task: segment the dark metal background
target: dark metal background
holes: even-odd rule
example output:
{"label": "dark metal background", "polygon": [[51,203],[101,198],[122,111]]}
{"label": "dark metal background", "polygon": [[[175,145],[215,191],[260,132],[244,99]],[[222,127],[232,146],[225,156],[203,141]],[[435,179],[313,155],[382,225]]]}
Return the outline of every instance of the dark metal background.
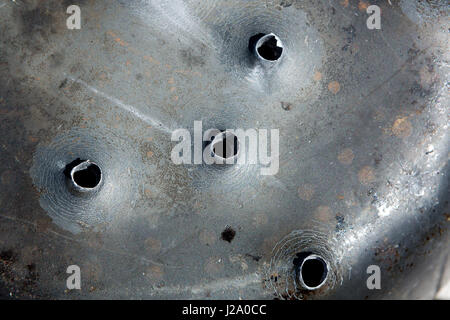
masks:
{"label": "dark metal background", "polygon": [[[448,182],[449,26],[448,1],[371,1],[382,8],[382,30],[369,30],[366,26],[368,1],[221,0],[13,1],[0,1],[0,296],[19,298],[226,298],[291,298],[433,298],[450,278]],[[276,176],[261,176],[255,166],[236,166],[225,171],[205,166],[175,166],[170,159],[172,129],[193,127],[194,120],[203,120],[203,128],[280,128],[280,170]],[[333,268],[329,286],[315,293],[292,293],[286,273],[297,250],[312,249],[328,257]],[[62,173],[66,165],[77,158],[91,159],[102,167],[105,185],[94,198],[79,199],[67,191]],[[249,37],[261,32],[277,34],[286,46],[283,59],[269,75],[253,65],[247,46]],[[66,268],[73,263],[82,267],[82,291],[66,290]],[[66,8],[73,3],[82,7],[82,30],[66,29]],[[370,291],[366,286],[366,268],[374,263],[382,269],[382,289]],[[228,224],[237,232],[230,244],[219,237]]]}

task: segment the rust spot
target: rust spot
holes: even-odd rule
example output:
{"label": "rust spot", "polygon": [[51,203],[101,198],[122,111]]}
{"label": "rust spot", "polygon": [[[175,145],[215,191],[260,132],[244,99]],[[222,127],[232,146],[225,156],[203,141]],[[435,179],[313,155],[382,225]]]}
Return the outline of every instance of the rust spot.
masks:
{"label": "rust spot", "polygon": [[147,198],[151,198],[152,197],[152,193],[150,189],[145,189],[144,191],[145,195]]}
{"label": "rust spot", "polygon": [[323,222],[327,222],[332,220],[333,218],[333,214],[331,208],[327,206],[320,206],[315,210],[315,214],[314,214],[317,219]]}
{"label": "rust spot", "polygon": [[268,218],[266,214],[260,213],[262,214],[258,214],[253,217],[253,225],[257,227],[264,225],[266,225],[268,222]]}
{"label": "rust spot", "polygon": [[366,185],[374,181],[375,179],[374,169],[373,168],[369,166],[365,166],[359,171],[358,176],[359,181],[363,184]]}
{"label": "rust spot", "polygon": [[147,154],[147,158],[151,158],[153,156],[153,152],[152,151],[148,151]]}
{"label": "rust spot", "polygon": [[348,7],[349,3],[349,0],[343,0],[339,3],[344,7]]}
{"label": "rust spot", "polygon": [[203,244],[208,246],[213,245],[216,241],[216,236],[214,232],[207,230],[202,230],[199,235],[199,241]]}
{"label": "rust spot", "polygon": [[111,31],[107,31],[107,34],[113,38],[115,42],[122,46],[128,46],[128,43],[127,43],[119,38],[115,33]]}
{"label": "rust spot", "polygon": [[305,201],[309,201],[313,198],[315,191],[313,186],[309,184],[305,184],[305,185],[299,187],[298,190],[298,194],[301,199]]}
{"label": "rust spot", "polygon": [[29,141],[33,143],[36,143],[40,140],[38,138],[31,136],[29,136]]}
{"label": "rust spot", "polygon": [[345,148],[338,156],[338,161],[343,164],[348,165],[352,164],[354,158],[354,154],[352,150],[349,148]]}
{"label": "rust spot", "polygon": [[328,89],[331,93],[336,94],[340,91],[340,86],[339,82],[335,81],[333,81],[328,84]]}
{"label": "rust spot", "polygon": [[156,281],[161,281],[164,275],[164,271],[163,267],[155,265],[148,267],[146,271],[145,276],[151,280]]}
{"label": "rust spot", "polygon": [[365,12],[369,6],[369,4],[363,1],[359,1],[358,8],[360,11],[364,11]]}
{"label": "rust spot", "polygon": [[160,241],[157,239],[150,237],[145,240],[145,246],[148,251],[152,254],[155,255],[159,253],[160,253],[162,245]]}
{"label": "rust spot", "polygon": [[412,132],[412,125],[410,121],[409,121],[407,117],[402,117],[404,118],[398,118],[394,123],[391,130],[394,135],[400,138],[406,138],[410,136]]}
{"label": "rust spot", "polygon": [[318,71],[317,71],[314,73],[313,80],[317,82],[321,80],[322,78],[322,73],[321,73]]}
{"label": "rust spot", "polygon": [[213,257],[209,258],[204,267],[204,270],[209,274],[215,274],[219,273],[223,270],[224,266],[223,261],[221,258],[217,257]]}

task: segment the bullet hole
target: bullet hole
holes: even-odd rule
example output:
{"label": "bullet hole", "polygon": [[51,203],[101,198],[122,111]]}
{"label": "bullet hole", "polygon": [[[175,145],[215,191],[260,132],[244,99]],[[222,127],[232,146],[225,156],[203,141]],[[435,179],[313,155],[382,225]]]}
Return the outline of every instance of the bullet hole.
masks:
{"label": "bullet hole", "polygon": [[221,234],[221,239],[230,243],[234,238],[236,234],[236,231],[234,230],[229,226],[227,226],[223,232]]}
{"label": "bullet hole", "polygon": [[297,254],[293,262],[295,267],[296,275],[301,286],[305,289],[310,290],[314,290],[319,288],[326,282],[328,275],[328,265],[323,258],[317,255],[310,252],[303,252]]}
{"label": "bullet hole", "polygon": [[94,188],[99,184],[101,177],[101,173],[100,169],[97,165],[93,164],[90,164],[85,167],[74,172],[73,177],[74,182],[80,186],[86,188]]}
{"label": "bullet hole", "polygon": [[276,61],[281,58],[283,51],[283,46],[281,41],[276,35],[272,34],[266,34],[260,33],[253,36],[249,39],[249,50],[255,53],[257,57],[263,60]]}
{"label": "bullet hole", "polygon": [[218,135],[214,138],[211,144],[211,149],[214,156],[227,160],[227,159],[231,159],[237,155],[239,151],[239,142],[237,136],[230,132],[225,131]]}
{"label": "bullet hole", "polygon": [[303,265],[302,272],[303,281],[310,287],[316,287],[320,285],[325,277],[327,272],[325,263],[320,259],[310,259],[305,261]]}
{"label": "bullet hole", "polygon": [[102,177],[102,173],[100,167],[95,163],[88,160],[82,160],[78,158],[66,166],[64,173],[72,182],[75,186],[80,188],[87,189],[92,189],[96,187],[100,184]]}

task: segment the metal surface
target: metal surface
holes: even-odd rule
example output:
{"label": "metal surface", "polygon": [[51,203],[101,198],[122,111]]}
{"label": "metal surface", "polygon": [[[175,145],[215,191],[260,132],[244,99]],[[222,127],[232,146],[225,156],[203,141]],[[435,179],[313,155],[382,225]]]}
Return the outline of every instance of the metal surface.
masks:
{"label": "metal surface", "polygon": [[[235,0],[121,0],[111,1],[1,0],[0,11],[0,296],[18,298],[151,298],[248,299],[299,298],[434,298],[450,279],[448,181],[449,135],[448,131],[449,79],[449,10],[448,1],[372,1],[382,10],[382,30],[367,29],[367,1]],[[171,133],[180,127],[193,131],[194,121],[203,121],[203,129],[263,128],[280,130],[280,163],[277,175],[260,175],[259,165],[230,165],[226,169],[205,165],[175,165],[170,158],[172,148]],[[297,290],[292,272],[298,252],[311,252],[325,259],[329,267],[326,283],[318,290]],[[101,187],[82,195],[70,191],[64,169],[76,159],[93,161],[101,170]],[[258,62],[249,48],[249,39],[259,33],[276,35],[283,44],[283,56],[269,67]],[[81,30],[66,29],[67,7],[73,3],[81,6]],[[81,267],[82,290],[66,289],[67,267],[74,264]],[[366,285],[368,265],[380,265],[382,290],[369,290]]]}

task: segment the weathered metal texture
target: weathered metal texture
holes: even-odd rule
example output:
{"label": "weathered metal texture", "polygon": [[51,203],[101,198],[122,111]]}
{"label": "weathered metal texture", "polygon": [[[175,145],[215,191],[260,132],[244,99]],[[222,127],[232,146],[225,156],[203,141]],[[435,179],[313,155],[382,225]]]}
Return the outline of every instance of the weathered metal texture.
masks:
{"label": "weathered metal texture", "polygon": [[[0,10],[0,294],[17,298],[247,298],[432,298],[450,278],[448,188],[449,22],[447,1],[372,1],[382,9],[382,30],[369,30],[366,26],[368,1],[329,1],[259,0],[77,1],[82,13],[82,30],[66,29],[66,9],[73,1],[2,1]],[[257,166],[238,165],[223,171],[211,166],[177,166],[171,162],[171,132],[179,127],[192,129],[194,120],[202,120],[204,129],[251,128],[280,129],[280,171],[274,176],[261,176]],[[329,282],[317,292],[292,292],[292,262],[297,251],[310,250],[329,260]],[[104,182],[99,192],[83,198],[68,192],[63,173],[65,166],[78,158],[93,161],[101,166]],[[269,70],[256,64],[248,48],[249,37],[259,33],[275,33],[283,43],[283,58]],[[66,268],[73,263],[82,267],[82,290],[66,290]],[[382,290],[367,290],[367,266],[375,264],[382,268]],[[229,225],[236,235],[223,242],[220,234]]]}

